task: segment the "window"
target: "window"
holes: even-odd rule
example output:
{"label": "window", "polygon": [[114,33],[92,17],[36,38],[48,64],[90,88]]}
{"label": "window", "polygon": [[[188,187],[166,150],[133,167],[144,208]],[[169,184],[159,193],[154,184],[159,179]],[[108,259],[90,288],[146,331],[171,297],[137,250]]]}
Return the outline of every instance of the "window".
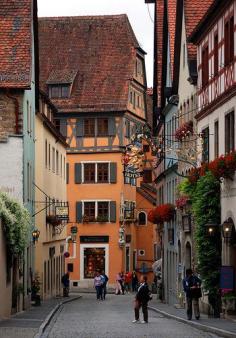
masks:
{"label": "window", "polygon": [[219,63],[218,50],[218,34],[216,34],[214,38],[214,76],[217,76],[218,74]]}
{"label": "window", "polygon": [[215,121],[214,128],[214,153],[216,159],[219,155],[219,122],[217,121]]}
{"label": "window", "polygon": [[203,142],[202,157],[202,161],[203,163],[208,162],[209,162],[209,129],[208,127],[206,128],[202,131]]}
{"label": "window", "polygon": [[83,163],[82,166],[83,174],[83,178],[82,183],[113,183],[117,180],[115,179],[116,173],[116,164],[114,163]]}
{"label": "window", "polygon": [[140,249],[138,252],[138,255],[141,256],[145,256],[145,250],[144,249]]}
{"label": "window", "polygon": [[152,170],[144,170],[143,173],[143,182],[146,183],[152,183]]}
{"label": "window", "polygon": [[108,134],[108,119],[99,118],[97,121],[97,136],[107,136]]}
{"label": "window", "polygon": [[208,84],[209,74],[209,66],[208,55],[208,51],[209,49],[207,45],[206,47],[202,49],[202,87],[204,87]]}
{"label": "window", "polygon": [[107,183],[109,179],[109,167],[108,163],[98,163],[97,166],[97,182],[100,183]]}
{"label": "window", "polygon": [[55,172],[55,149],[53,146],[52,151],[52,171]]}
{"label": "window", "polygon": [[87,163],[85,164],[84,165],[84,183],[95,183],[95,163]]}
{"label": "window", "polygon": [[145,212],[140,212],[138,217],[139,225],[146,225],[147,223],[147,217]]}
{"label": "window", "polygon": [[97,218],[104,221],[108,221],[109,217],[109,202],[98,202]]}
{"label": "window", "polygon": [[49,87],[49,94],[50,98],[68,98],[69,96],[69,85],[53,85]]}
{"label": "window", "polygon": [[133,103],[133,93],[134,92],[130,91],[130,103]]}
{"label": "window", "polygon": [[63,172],[62,174],[63,169],[62,168],[63,164],[62,155],[61,153],[60,160],[60,175],[62,178]]}
{"label": "window", "polygon": [[56,173],[58,176],[59,172],[59,154],[57,150],[56,152]]}
{"label": "window", "polygon": [[84,122],[84,136],[87,137],[94,137],[95,135],[95,119],[91,118],[89,119],[85,119]]}
{"label": "window", "polygon": [[48,149],[48,167],[50,171],[51,165],[51,146],[49,142]]}
{"label": "window", "polygon": [[48,161],[48,154],[47,150],[48,150],[47,140],[45,140],[45,167],[47,168],[48,163],[47,159]]}
{"label": "window", "polygon": [[88,217],[89,221],[95,221],[95,202],[84,202],[84,216]]}
{"label": "window", "polygon": [[224,50],[225,66],[226,66],[234,60],[234,18],[233,16],[225,23],[224,32]]}
{"label": "window", "polygon": [[228,153],[229,153],[235,149],[235,122],[234,111],[232,111],[225,116],[225,152]]}
{"label": "window", "polygon": [[133,220],[134,218],[135,202],[131,201],[124,201],[124,216],[125,220]]}

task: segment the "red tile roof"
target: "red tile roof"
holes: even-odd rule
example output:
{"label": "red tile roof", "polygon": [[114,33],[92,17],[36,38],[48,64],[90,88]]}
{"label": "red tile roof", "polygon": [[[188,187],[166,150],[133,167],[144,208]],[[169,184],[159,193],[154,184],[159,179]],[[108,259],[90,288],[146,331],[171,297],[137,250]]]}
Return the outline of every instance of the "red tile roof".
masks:
{"label": "red tile roof", "polygon": [[19,0],[15,1],[9,0],[1,0],[0,3],[0,87],[15,88],[26,88],[30,87],[31,79],[31,55],[32,33],[32,0]]}
{"label": "red tile roof", "polygon": [[[184,12],[185,16],[186,32],[187,38],[188,38],[194,29],[199,23],[210,7],[214,1],[215,0],[206,0],[202,1],[196,0],[185,0],[184,3]],[[191,43],[188,43],[187,46],[188,53],[188,57],[191,61],[191,59],[196,59],[196,55],[197,51],[196,46]]]}
{"label": "red tile roof", "polygon": [[99,16],[39,18],[39,45],[40,67],[40,88],[47,93],[47,84],[57,81],[61,83],[69,78],[73,82],[72,87],[71,95],[69,99],[53,99],[54,103],[60,111],[99,111],[122,110],[127,109],[129,84],[133,77],[136,57],[136,50],[139,46],[126,15],[113,15],[109,16]]}

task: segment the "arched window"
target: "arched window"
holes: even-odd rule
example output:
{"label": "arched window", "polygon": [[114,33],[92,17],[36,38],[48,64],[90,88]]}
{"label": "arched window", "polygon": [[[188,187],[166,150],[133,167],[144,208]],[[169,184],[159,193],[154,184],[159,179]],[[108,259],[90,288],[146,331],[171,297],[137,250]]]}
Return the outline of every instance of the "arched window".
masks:
{"label": "arched window", "polygon": [[140,212],[139,215],[138,219],[139,223],[139,225],[146,225],[147,221],[147,216],[145,212]]}

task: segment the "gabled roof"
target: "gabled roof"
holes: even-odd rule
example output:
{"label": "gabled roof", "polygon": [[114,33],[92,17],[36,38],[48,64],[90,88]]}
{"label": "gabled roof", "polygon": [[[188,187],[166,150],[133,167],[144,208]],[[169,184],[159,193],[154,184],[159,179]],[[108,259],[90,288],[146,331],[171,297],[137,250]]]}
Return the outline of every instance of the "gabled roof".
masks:
{"label": "gabled roof", "polygon": [[39,45],[40,67],[40,88],[47,93],[47,83],[51,83],[57,80],[60,84],[64,77],[68,79],[68,74],[72,74],[72,89],[70,98],[66,99],[53,99],[54,103],[60,111],[112,111],[127,110],[129,84],[133,77],[137,50],[139,45],[126,15],[112,15],[110,16],[92,16],[70,17],[39,18]]}
{"label": "gabled roof", "polygon": [[[184,0],[184,12],[185,16],[186,32],[187,40],[190,35],[194,29],[199,23],[206,13],[214,1],[215,0]],[[189,42],[187,43],[188,59],[191,60],[195,60],[196,58],[197,51],[196,46]]]}
{"label": "gabled roof", "polygon": [[31,83],[31,70],[32,58],[31,54],[32,36],[32,28],[33,0],[21,0],[15,1],[5,0],[1,0],[0,7],[0,87],[9,88],[29,88]]}

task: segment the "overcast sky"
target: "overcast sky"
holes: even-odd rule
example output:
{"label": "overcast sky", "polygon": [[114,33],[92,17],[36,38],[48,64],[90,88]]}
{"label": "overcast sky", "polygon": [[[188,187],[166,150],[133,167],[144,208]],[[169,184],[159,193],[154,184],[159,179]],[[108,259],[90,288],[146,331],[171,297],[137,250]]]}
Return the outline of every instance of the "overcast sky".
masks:
{"label": "overcast sky", "polygon": [[67,16],[90,15],[119,14],[126,13],[128,16],[136,36],[142,48],[147,52],[146,59],[146,67],[148,83],[148,86],[152,86],[153,68],[153,4],[149,5],[145,4],[145,0],[72,0],[38,0],[38,10],[39,16]]}

